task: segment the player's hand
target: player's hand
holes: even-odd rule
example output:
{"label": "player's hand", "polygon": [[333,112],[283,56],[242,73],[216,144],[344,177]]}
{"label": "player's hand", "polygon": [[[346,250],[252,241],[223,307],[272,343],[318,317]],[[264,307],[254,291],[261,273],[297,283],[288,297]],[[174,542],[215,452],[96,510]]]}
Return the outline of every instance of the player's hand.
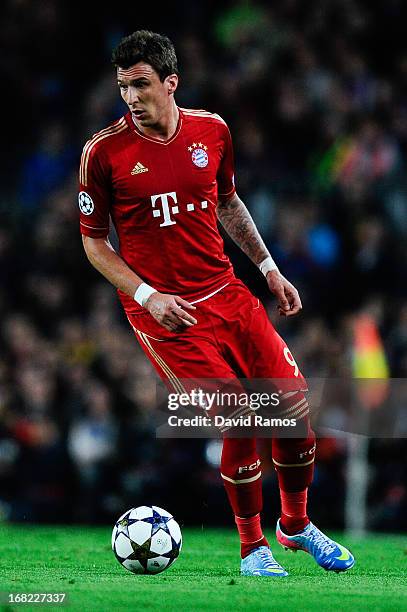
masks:
{"label": "player's hand", "polygon": [[196,307],[180,297],[158,292],[154,292],[145,303],[144,306],[161,326],[170,331],[176,332],[180,332],[197,323],[197,320],[186,310],[195,310]]}
{"label": "player's hand", "polygon": [[292,316],[298,313],[302,308],[302,304],[297,289],[277,270],[273,270],[268,273],[266,278],[270,291],[275,295],[279,302],[278,309],[281,316]]}

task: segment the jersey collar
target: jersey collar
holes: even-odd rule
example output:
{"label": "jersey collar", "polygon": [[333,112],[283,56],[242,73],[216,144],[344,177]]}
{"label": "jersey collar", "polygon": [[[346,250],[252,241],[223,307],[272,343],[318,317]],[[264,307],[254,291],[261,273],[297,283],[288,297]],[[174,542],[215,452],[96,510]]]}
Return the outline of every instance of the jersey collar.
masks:
{"label": "jersey collar", "polygon": [[177,137],[181,129],[183,121],[183,117],[182,112],[178,106],[179,116],[176,130],[170,139],[166,140],[162,140],[143,134],[137,127],[133,119],[132,113],[128,112],[125,116],[125,118],[131,130],[136,133],[136,135],[148,141],[163,145],[167,145],[174,141]]}

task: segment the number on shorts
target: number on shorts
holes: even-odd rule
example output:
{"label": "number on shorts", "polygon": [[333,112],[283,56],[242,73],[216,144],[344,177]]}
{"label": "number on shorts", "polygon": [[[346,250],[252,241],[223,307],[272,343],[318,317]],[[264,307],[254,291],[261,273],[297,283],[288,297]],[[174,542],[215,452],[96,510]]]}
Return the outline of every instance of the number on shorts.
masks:
{"label": "number on shorts", "polygon": [[298,378],[299,373],[299,369],[288,347],[285,347],[283,352],[286,360],[293,368],[294,366],[294,376]]}

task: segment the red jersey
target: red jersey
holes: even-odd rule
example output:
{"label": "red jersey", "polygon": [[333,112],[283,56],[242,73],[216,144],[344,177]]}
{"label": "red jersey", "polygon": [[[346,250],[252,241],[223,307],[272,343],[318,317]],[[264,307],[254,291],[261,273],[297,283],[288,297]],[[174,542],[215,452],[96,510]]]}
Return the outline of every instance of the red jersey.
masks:
{"label": "red jersey", "polygon": [[[135,125],[130,112],[107,128],[97,133],[85,145],[81,159],[79,204],[80,210],[80,226],[82,234],[95,238],[106,237],[109,232],[109,215],[114,225],[120,242],[120,254],[129,267],[145,281],[160,292],[178,295],[189,301],[196,301],[218,290],[235,278],[230,261],[224,252],[224,244],[218,229],[216,211],[217,201],[231,196],[235,190],[232,140],[227,125],[218,115],[201,110],[179,109],[179,121],[174,135],[167,141],[158,140],[141,133]],[[119,290],[121,302],[128,313],[140,312],[141,308],[133,299]]]}

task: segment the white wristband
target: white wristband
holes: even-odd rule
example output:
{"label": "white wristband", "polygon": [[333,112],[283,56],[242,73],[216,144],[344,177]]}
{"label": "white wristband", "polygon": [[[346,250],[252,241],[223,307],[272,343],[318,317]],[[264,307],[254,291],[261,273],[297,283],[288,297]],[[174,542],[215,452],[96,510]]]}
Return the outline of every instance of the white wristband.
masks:
{"label": "white wristband", "polygon": [[279,271],[278,270],[278,268],[275,262],[271,256],[269,256],[263,260],[259,265],[259,269],[266,278],[268,272],[275,270]]}
{"label": "white wristband", "polygon": [[152,294],[153,293],[157,291],[157,290],[145,283],[141,283],[138,287],[134,295],[134,299],[139,305],[143,307],[146,302]]}

